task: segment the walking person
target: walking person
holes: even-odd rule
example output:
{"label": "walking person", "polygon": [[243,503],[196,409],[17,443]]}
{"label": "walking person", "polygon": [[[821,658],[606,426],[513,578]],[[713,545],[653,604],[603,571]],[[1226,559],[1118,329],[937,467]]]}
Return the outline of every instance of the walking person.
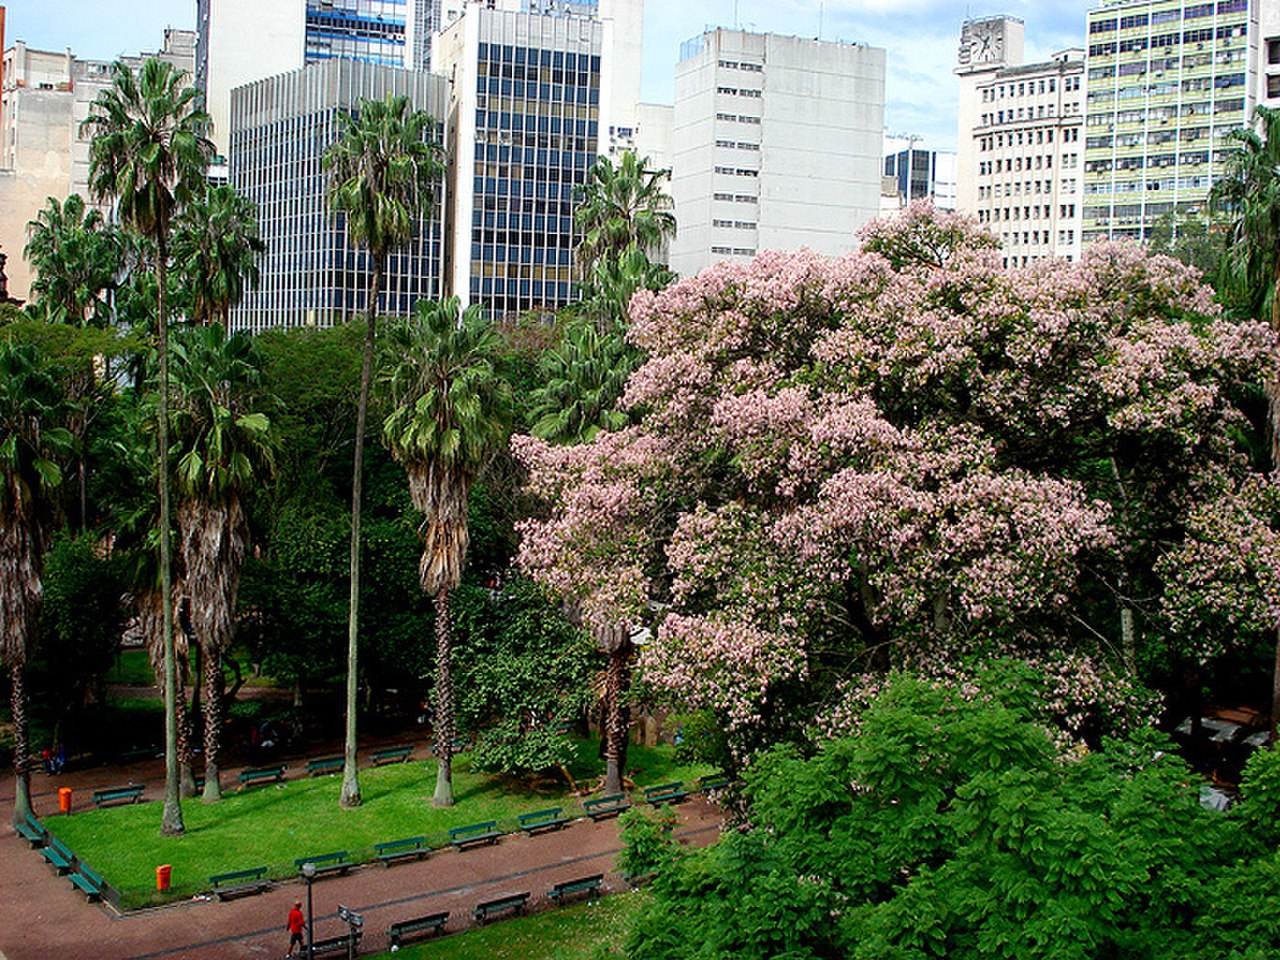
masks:
{"label": "walking person", "polygon": [[290,937],[288,950],[286,957],[290,958],[294,956],[294,948],[297,947],[301,956],[305,952],[303,936],[306,924],[301,901],[296,901],[293,907],[288,914],[287,927]]}

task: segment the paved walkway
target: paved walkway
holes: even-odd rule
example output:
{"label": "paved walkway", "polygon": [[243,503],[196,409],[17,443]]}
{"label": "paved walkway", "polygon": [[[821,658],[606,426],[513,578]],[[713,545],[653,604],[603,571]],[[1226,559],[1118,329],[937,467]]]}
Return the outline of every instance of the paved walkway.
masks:
{"label": "paved walkway", "polygon": [[[196,960],[282,957],[286,947],[285,918],[294,901],[306,898],[302,883],[284,882],[264,894],[226,902],[201,899],[120,916],[106,906],[91,905],[15,834],[0,836],[0,960],[150,960],[169,957]],[[438,851],[424,860],[387,868],[375,865],[357,868],[349,875],[314,882],[316,939],[342,934],[347,928],[335,915],[339,903],[365,915],[361,953],[370,954],[388,949],[387,931],[390,923],[450,910],[449,932],[469,927],[474,904],[510,893],[530,892],[533,911],[547,906],[546,891],[555,883],[604,872],[609,891],[625,890],[625,884],[612,870],[613,859],[620,847],[616,820],[582,821],[533,837],[510,835],[491,847]],[[32,777],[37,812],[53,811],[56,785],[87,789],[151,771],[144,769],[82,772],[56,778]],[[681,819],[675,834],[684,844],[703,845],[717,838],[721,819],[717,810],[697,796],[678,807]],[[0,782],[0,807],[7,816],[12,804],[12,780],[7,778]]]}

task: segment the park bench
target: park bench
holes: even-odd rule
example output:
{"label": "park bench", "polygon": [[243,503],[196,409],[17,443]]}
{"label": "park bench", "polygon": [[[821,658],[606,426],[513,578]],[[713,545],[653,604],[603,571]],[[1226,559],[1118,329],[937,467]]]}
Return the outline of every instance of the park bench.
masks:
{"label": "park bench", "polygon": [[606,795],[592,800],[583,801],[584,812],[594,820],[617,814],[628,809],[630,804],[623,793]]}
{"label": "park bench", "polygon": [[[354,956],[357,951],[358,943],[362,935],[362,931],[356,930],[346,934],[314,941],[311,947],[311,956],[318,957],[332,955]],[[302,955],[307,956],[307,950],[303,949]]]}
{"label": "park bench", "polygon": [[346,759],[342,756],[331,756],[308,760],[305,768],[308,776],[338,772],[343,769]]}
{"label": "park bench", "polygon": [[71,873],[69,879],[74,887],[84,892],[88,902],[101,901],[106,884],[104,879],[82,862],[76,861],[76,872]]}
{"label": "park bench", "polygon": [[26,813],[24,818],[14,825],[15,831],[30,843],[32,849],[40,848],[48,842],[48,832],[31,813]]}
{"label": "park bench", "polygon": [[450,843],[460,850],[472,844],[493,843],[502,836],[501,832],[496,830],[497,821],[492,820],[467,825],[449,829]]}
{"label": "park bench", "polygon": [[96,790],[92,796],[93,803],[101,808],[119,803],[137,803],[141,798],[145,788],[141,785],[129,785],[129,786]]}
{"label": "park bench", "polygon": [[583,893],[592,893],[600,891],[603,881],[603,873],[555,884],[548,892],[548,898],[554,902],[561,903],[565,902],[566,898]]}
{"label": "park bench", "polygon": [[295,862],[299,875],[302,875],[303,867],[306,863],[312,863],[316,869],[315,877],[319,878],[329,874],[345,875],[350,869],[351,865],[348,851],[338,851],[315,856],[297,858]]}
{"label": "park bench", "polygon": [[430,848],[427,844],[425,836],[418,836],[399,840],[375,844],[376,859],[388,866],[401,861],[416,859],[420,859],[428,855]]}
{"label": "park bench", "polygon": [[654,805],[665,803],[678,803],[687,798],[689,792],[684,789],[684,782],[676,781],[644,788],[644,802]]}
{"label": "park bench", "polygon": [[398,949],[401,941],[411,936],[439,933],[443,930],[450,915],[449,911],[445,911],[405,921],[393,923],[389,929],[390,946],[394,949]]}
{"label": "park bench", "polygon": [[285,767],[282,765],[273,767],[245,769],[238,774],[237,779],[241,785],[240,789],[262,783],[283,781]]}
{"label": "park bench", "polygon": [[730,782],[729,778],[722,774],[714,774],[705,776],[699,778],[698,783],[698,791],[705,792],[727,788]]}
{"label": "park bench", "polygon": [[[456,755],[462,751],[467,746],[467,741],[462,738],[455,738],[451,743],[451,756]],[[433,754],[439,756],[439,744],[434,742],[431,749]]]}
{"label": "park bench", "polygon": [[511,895],[480,903],[473,910],[473,916],[477,924],[482,924],[493,916],[505,913],[509,913],[513,915],[523,913],[530,896],[528,892]]}
{"label": "park bench", "polygon": [[562,807],[556,807],[517,815],[519,830],[531,835],[543,830],[555,830],[569,822],[569,818],[562,816]]}
{"label": "park bench", "polygon": [[270,888],[270,881],[266,878],[267,866],[253,868],[214,875],[209,878],[215,896],[223,901],[242,896],[255,895]]}
{"label": "park bench", "polygon": [[68,847],[55,837],[49,834],[47,845],[40,849],[42,856],[50,865],[54,867],[58,875],[65,875],[70,871],[75,862],[75,857]]}
{"label": "park bench", "polygon": [[413,749],[412,745],[400,745],[376,750],[371,753],[371,760],[374,766],[379,766],[383,764],[397,762],[406,762],[412,753]]}

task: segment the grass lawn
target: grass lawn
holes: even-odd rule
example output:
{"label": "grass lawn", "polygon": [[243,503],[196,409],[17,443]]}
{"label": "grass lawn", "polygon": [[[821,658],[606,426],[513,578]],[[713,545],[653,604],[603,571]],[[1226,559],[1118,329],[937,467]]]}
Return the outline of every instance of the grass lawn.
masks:
{"label": "grass lawn", "polygon": [[153,686],[156,682],[147,651],[140,648],[131,648],[120,651],[113,665],[105,677],[105,683],[113,685],[138,686]]}
{"label": "grass lawn", "polygon": [[554,960],[612,960],[624,957],[624,941],[632,919],[650,898],[642,891],[614,894],[597,900],[509,920],[440,939],[403,947],[395,955],[398,960]]}
{"label": "grass lawn", "polygon": [[[448,828],[495,819],[503,830],[515,830],[517,814],[562,805],[571,816],[582,811],[578,799],[570,797],[563,782],[536,788],[518,781],[472,772],[467,753],[454,759],[455,807],[440,810],[431,805],[436,763],[419,760],[360,771],[363,805],[350,811],[338,808],[341,775],[291,781],[227,793],[221,803],[207,806],[196,799],[183,804],[186,835],[163,840],[158,834],[161,808],[159,801],[47,818],[48,828],[120,891],[126,909],[159,901],[154,886],[156,865],[171,864],[173,888],[165,899],[184,898],[209,888],[210,875],[267,865],[272,877],[295,876],[295,858],[347,849],[356,862],[373,858],[373,844],[423,834],[434,848],[448,844]],[[706,767],[676,765],[671,747],[632,747],[627,762],[640,786],[676,779],[690,779],[710,771]],[[575,777],[600,770],[594,740],[579,743]],[[148,795],[156,797],[160,787],[151,785]],[[87,804],[89,797],[80,797],[76,805]]]}

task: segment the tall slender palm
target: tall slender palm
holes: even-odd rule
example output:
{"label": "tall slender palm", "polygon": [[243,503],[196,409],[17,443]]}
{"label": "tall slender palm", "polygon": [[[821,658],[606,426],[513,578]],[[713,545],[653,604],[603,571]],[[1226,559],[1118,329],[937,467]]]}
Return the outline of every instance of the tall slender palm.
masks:
{"label": "tall slender palm", "polygon": [[575,223],[583,235],[578,248],[578,265],[586,276],[597,261],[619,257],[628,247],[635,247],[648,254],[655,253],[662,243],[674,236],[676,229],[672,198],[663,191],[663,182],[670,178],[670,170],[653,170],[648,167],[648,160],[630,151],[623,153],[617,165],[604,156],[599,157],[588,172],[588,181],[581,189],[574,215]]}
{"label": "tall slender palm", "polygon": [[25,669],[29,646],[43,600],[42,557],[53,514],[52,496],[60,485],[62,474],[57,460],[70,449],[70,433],[58,425],[63,403],[62,389],[33,346],[7,343],[0,347],[0,486],[0,657],[10,673],[12,714],[14,729],[15,823],[31,812],[28,762],[30,754],[26,713]]}
{"label": "tall slender palm", "polygon": [[204,681],[204,802],[221,800],[218,763],[220,753],[222,656],[231,639],[236,598],[250,534],[244,505],[247,493],[272,473],[274,460],[269,420],[263,413],[250,411],[261,370],[250,339],[241,333],[227,338],[221,325],[182,329],[172,343],[173,433],[176,455],[176,484],[180,499],[178,516],[187,591],[191,599],[192,623],[202,654]]}
{"label": "tall slender palm", "polygon": [[51,196],[35,219],[27,223],[28,240],[23,253],[37,275],[31,285],[31,293],[41,315],[48,321],[71,323],[80,326],[106,323],[106,302],[102,295],[114,285],[121,255],[119,236],[104,221],[99,210],[88,208],[80,195],[72,194],[62,203]]}
{"label": "tall slender palm", "polygon": [[[187,73],[155,58],[145,61],[137,75],[125,64],[118,62],[112,68],[112,84],[99,93],[81,130],[91,135],[89,180],[92,193],[99,200],[113,201],[119,218],[155,243],[155,271],[157,283],[157,350],[159,365],[158,454],[164,469],[158,470],[162,596],[169,597],[172,591],[170,524],[168,412],[168,311],[167,296],[168,241],[173,219],[182,206],[203,190],[205,169],[215,150],[205,135],[210,120],[203,110],[199,92],[187,82]],[[165,655],[166,778],[161,833],[175,836],[185,832],[179,794],[177,748],[177,688],[171,603],[162,606]]]}
{"label": "tall slender palm", "polygon": [[386,376],[392,408],[383,424],[383,439],[397,461],[406,467],[413,504],[424,516],[419,531],[424,547],[419,569],[422,590],[434,599],[437,663],[435,739],[439,766],[433,802],[439,807],[453,804],[451,765],[455,732],[451,652],[451,593],[459,584],[469,542],[467,522],[470,486],[481,469],[508,440],[511,418],[511,388],[499,371],[499,337],[476,306],[459,316],[459,300],[450,298],[437,302],[420,301],[415,316],[394,326],[387,349],[392,361]]}
{"label": "tall slender palm", "polygon": [[356,118],[342,114],[340,139],[325,151],[321,165],[328,174],[328,203],[334,212],[343,216],[350,242],[368,248],[372,266],[367,303],[366,327],[354,449],[344,771],[339,805],[350,808],[362,803],[356,770],[356,731],[361,508],[364,445],[375,342],[377,306],[389,253],[408,243],[420,221],[427,219],[435,200],[435,186],[444,171],[434,133],[435,121],[422,111],[411,110],[407,97],[388,96],[384,101],[361,101]]}
{"label": "tall slender palm", "polygon": [[[1218,279],[1225,292],[1251,316],[1268,318],[1272,329],[1280,332],[1280,109],[1259,106],[1255,108],[1254,127],[1231,131],[1228,139],[1237,147],[1228,157],[1222,179],[1213,187],[1212,201],[1229,216],[1229,231]],[[1280,469],[1280,381],[1270,380],[1262,385],[1267,401],[1272,469]],[[1273,743],[1280,740],[1280,631],[1278,627],[1273,680],[1273,698],[1270,718]]]}
{"label": "tall slender palm", "polygon": [[229,185],[211,187],[205,196],[190,203],[176,219],[172,245],[174,268],[181,278],[189,319],[198,323],[216,323],[227,326],[230,309],[258,282],[258,257],[266,249],[259,232],[256,205]]}

